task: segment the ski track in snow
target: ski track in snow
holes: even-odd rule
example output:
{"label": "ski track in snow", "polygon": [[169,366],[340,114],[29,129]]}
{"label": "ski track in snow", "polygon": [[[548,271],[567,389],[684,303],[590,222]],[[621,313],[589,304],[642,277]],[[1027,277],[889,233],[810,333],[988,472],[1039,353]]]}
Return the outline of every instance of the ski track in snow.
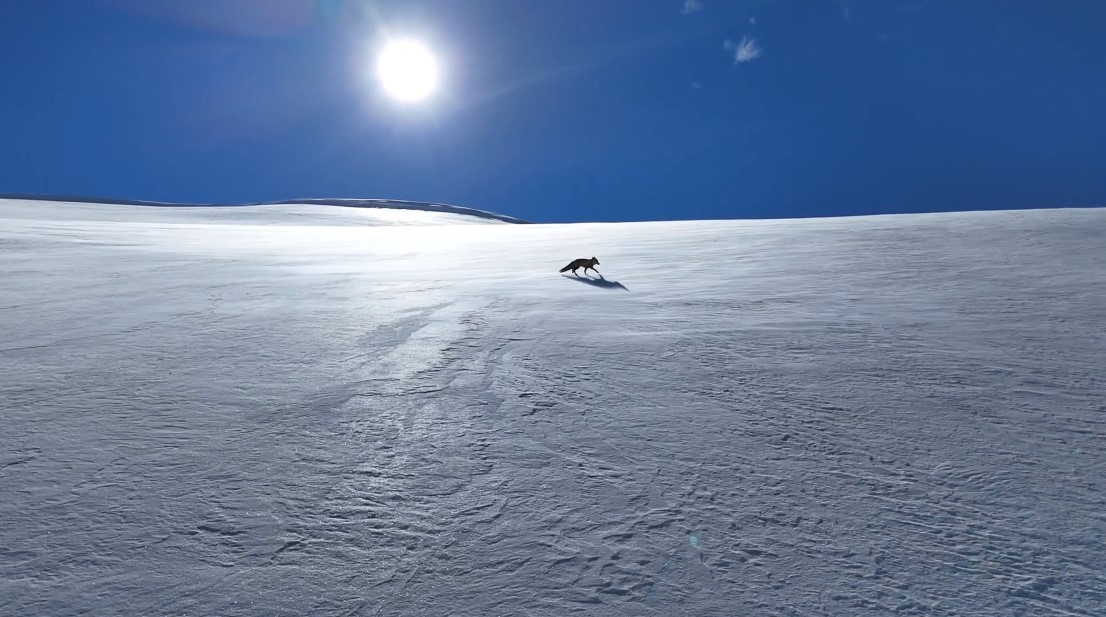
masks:
{"label": "ski track in snow", "polygon": [[[0,496],[0,614],[165,615],[1106,615],[1106,380],[1106,210],[1054,210],[805,220],[563,225],[457,224],[459,215],[273,206],[211,211],[0,201]],[[595,255],[613,286],[580,285],[556,274],[571,258]]]}

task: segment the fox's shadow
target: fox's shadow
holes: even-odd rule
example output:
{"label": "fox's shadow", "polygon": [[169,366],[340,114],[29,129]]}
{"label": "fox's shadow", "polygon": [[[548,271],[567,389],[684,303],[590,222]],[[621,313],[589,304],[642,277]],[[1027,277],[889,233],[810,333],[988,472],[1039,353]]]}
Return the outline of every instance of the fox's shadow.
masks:
{"label": "fox's shadow", "polygon": [[602,288],[611,289],[620,289],[630,291],[624,285],[616,281],[606,279],[600,274],[598,278],[587,276],[582,277],[574,275],[573,276],[562,274],[562,277],[571,280]]}

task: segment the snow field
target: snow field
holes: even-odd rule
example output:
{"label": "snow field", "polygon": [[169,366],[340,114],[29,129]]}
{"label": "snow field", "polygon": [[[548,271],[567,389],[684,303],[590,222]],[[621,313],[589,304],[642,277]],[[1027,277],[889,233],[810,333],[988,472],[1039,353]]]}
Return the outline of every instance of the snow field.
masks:
{"label": "snow field", "polygon": [[[517,226],[446,213],[299,205],[187,209],[0,201],[0,526],[0,614],[439,615],[1106,615],[1106,402],[1106,212],[1102,210],[1056,210],[798,220]],[[597,255],[608,284],[572,280],[555,272],[570,259]]]}

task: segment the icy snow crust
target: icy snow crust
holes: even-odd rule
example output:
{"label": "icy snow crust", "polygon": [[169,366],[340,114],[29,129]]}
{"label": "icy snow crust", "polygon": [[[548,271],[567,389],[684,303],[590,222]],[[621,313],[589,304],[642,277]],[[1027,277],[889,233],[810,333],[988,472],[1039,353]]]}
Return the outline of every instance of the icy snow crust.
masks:
{"label": "icy snow crust", "polygon": [[[4,202],[0,212],[0,615],[296,615],[1106,615],[1106,210],[1023,211],[809,220],[560,225],[458,224],[458,214],[297,206],[210,210]],[[585,283],[556,274],[570,259],[596,255],[609,285]]]}

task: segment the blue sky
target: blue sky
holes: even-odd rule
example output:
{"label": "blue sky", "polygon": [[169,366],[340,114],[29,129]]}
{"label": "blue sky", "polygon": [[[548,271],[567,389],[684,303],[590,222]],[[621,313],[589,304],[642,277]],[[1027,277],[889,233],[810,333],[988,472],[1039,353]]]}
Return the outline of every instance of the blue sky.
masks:
{"label": "blue sky", "polygon": [[[37,0],[0,2],[0,192],[61,194],[188,202],[242,203],[303,197],[391,198],[434,201],[490,210],[543,222],[817,216],[895,212],[1105,205],[1106,186],[1106,3],[1099,0],[475,0],[454,1],[254,0]],[[374,54],[386,38],[419,37],[441,58],[442,89],[418,104],[402,104],[386,96],[373,77]]]}

